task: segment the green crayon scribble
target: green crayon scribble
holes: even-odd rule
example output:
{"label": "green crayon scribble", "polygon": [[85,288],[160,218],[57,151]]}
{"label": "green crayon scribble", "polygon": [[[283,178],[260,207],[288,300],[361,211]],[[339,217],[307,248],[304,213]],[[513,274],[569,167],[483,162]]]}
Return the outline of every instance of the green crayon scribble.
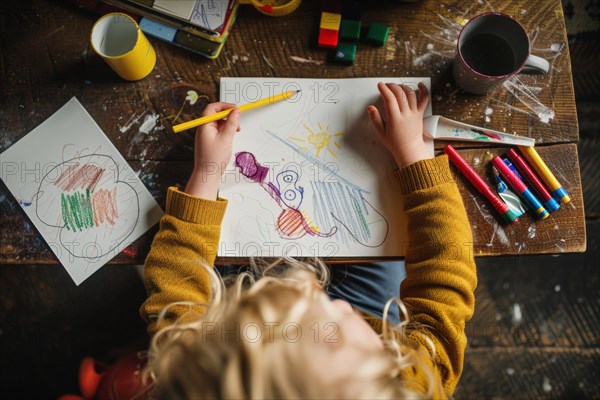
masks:
{"label": "green crayon scribble", "polygon": [[62,216],[65,228],[72,231],[83,230],[94,226],[93,209],[90,190],[87,188],[85,194],[81,192],[74,192],[70,194],[61,193],[61,204]]}
{"label": "green crayon scribble", "polygon": [[370,230],[367,222],[362,211],[360,206],[358,202],[355,198],[354,196],[351,196],[352,205],[355,212],[360,222],[360,224],[362,228],[366,233],[369,238],[370,236]]}

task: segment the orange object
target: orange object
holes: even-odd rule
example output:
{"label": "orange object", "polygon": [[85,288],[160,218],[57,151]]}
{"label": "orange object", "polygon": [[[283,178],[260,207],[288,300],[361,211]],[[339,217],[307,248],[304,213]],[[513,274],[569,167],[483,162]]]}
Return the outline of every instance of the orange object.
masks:
{"label": "orange object", "polygon": [[117,362],[110,366],[105,365],[89,357],[84,358],[80,364],[79,375],[79,384],[82,395],[77,395],[69,394],[61,396],[59,400],[127,400],[132,399],[145,400],[149,398],[150,381],[144,381],[142,371],[147,361],[146,352],[140,352],[127,355],[119,359]]}

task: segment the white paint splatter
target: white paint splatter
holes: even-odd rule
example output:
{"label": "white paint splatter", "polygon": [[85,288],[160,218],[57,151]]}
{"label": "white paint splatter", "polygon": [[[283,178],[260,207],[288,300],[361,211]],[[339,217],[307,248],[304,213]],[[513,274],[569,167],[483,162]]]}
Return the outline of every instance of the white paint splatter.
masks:
{"label": "white paint splatter", "polygon": [[491,120],[490,116],[485,116],[484,120],[486,121],[484,122],[489,122],[487,123],[491,122]]}
{"label": "white paint splatter", "polygon": [[566,245],[566,240],[564,239],[559,239],[560,244],[556,244],[556,248],[560,251],[558,252],[564,253],[565,251],[564,247],[562,246]]}
{"label": "white paint splatter", "polygon": [[507,368],[506,371],[506,373],[510,376],[514,375],[515,371],[513,368]]}
{"label": "white paint splatter", "polygon": [[426,47],[428,51],[429,50],[433,50],[434,46],[432,43],[428,43]]}
{"label": "white paint splatter", "polygon": [[556,293],[557,292],[560,292],[561,288],[561,286],[557,284],[554,289]]}
{"label": "white paint splatter", "polygon": [[525,9],[521,9],[520,12],[521,15],[525,15],[527,12],[527,10]]}
{"label": "white paint splatter", "polygon": [[543,380],[542,389],[543,387],[544,392],[548,393],[548,392],[552,391],[552,387],[550,383],[550,381],[548,377],[544,377]]}
{"label": "white paint splatter", "polygon": [[535,224],[531,224],[528,228],[528,238],[531,239],[535,238],[536,234],[536,226]]}
{"label": "white paint splatter", "polygon": [[478,157],[474,157],[473,160],[473,164],[474,166],[478,166],[481,162],[481,159]]}
{"label": "white paint splatter", "polygon": [[489,107],[487,107],[484,112],[484,115],[489,116],[491,116],[492,115],[494,111],[493,108]]}
{"label": "white paint splatter", "polygon": [[146,114],[146,112],[144,112],[138,115],[134,114],[133,114],[124,125],[119,127],[120,132],[123,133],[127,132],[130,128],[140,120],[140,118]]}
{"label": "white paint splatter", "polygon": [[309,58],[309,59],[297,56],[292,55],[290,58],[292,60],[299,63],[306,64],[322,65],[324,62],[325,61],[319,60],[314,60]]}
{"label": "white paint splatter", "polygon": [[412,63],[414,67],[415,66],[420,66],[422,65],[431,58],[433,54],[431,53],[427,53],[415,58]]}
{"label": "white paint splatter", "polygon": [[564,45],[558,44],[559,43],[554,43],[552,44],[551,44],[550,48],[552,51],[557,53],[561,51]]}
{"label": "white paint splatter", "polygon": [[4,135],[1,139],[0,149],[6,149],[12,145],[12,141],[10,137],[7,134],[5,137]]}
{"label": "white paint splatter", "polygon": [[510,242],[504,230],[498,223],[492,214],[488,210],[486,205],[481,206],[478,202],[478,198],[471,196],[472,200],[479,212],[487,223],[493,228],[493,233],[491,237],[489,242],[485,245],[492,248],[495,237],[497,236],[501,243],[508,247],[510,246]]}
{"label": "white paint splatter", "polygon": [[517,324],[521,322],[522,320],[522,312],[519,304],[518,303],[514,303],[513,306],[513,322]]}
{"label": "white paint splatter", "polygon": [[495,237],[496,236],[497,236],[501,243],[508,247],[510,246],[510,242],[502,226],[499,224],[494,220],[494,231],[489,243],[490,245],[492,244]]}
{"label": "white paint splatter", "polygon": [[150,133],[151,130],[155,128],[156,125],[159,118],[159,114],[155,114],[151,113],[153,114],[146,115],[144,120],[139,129],[139,131],[144,133],[146,134]]}
{"label": "white paint splatter", "polygon": [[541,122],[547,123],[556,116],[554,111],[541,103],[535,94],[541,88],[530,87],[524,84],[519,78],[515,76],[505,81],[503,85],[512,94],[522,103],[530,109],[536,115],[537,115]]}

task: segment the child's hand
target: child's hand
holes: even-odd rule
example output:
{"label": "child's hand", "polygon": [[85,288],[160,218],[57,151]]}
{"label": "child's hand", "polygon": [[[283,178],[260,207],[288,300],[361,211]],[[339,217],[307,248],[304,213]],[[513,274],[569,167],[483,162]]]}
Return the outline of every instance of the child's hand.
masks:
{"label": "child's hand", "polygon": [[[231,112],[227,119],[208,123],[197,128],[195,140],[194,170],[184,191],[190,195],[211,200],[216,200],[222,175],[231,157],[233,140],[236,132],[240,130],[239,122],[240,116],[240,111],[236,109]],[[207,116],[227,109],[234,108],[235,104],[216,102],[207,105],[201,116]]]}
{"label": "child's hand", "polygon": [[384,115],[382,116],[378,108],[372,105],[368,106],[367,110],[369,117],[375,128],[378,136],[384,145],[390,152],[396,161],[399,168],[424,159],[434,158],[434,154],[431,147],[427,145],[426,140],[423,136],[423,114],[428,102],[429,96],[428,90],[423,83],[418,83],[419,90],[415,91],[405,85],[379,83],[378,88],[382,97]]}

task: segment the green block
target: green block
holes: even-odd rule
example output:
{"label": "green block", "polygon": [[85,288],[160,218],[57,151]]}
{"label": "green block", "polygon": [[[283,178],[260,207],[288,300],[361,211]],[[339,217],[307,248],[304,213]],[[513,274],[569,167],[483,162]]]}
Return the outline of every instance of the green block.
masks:
{"label": "green block", "polygon": [[335,56],[335,60],[342,63],[349,64],[353,64],[355,60],[357,47],[355,44],[343,43],[339,43],[336,49]]}
{"label": "green block", "polygon": [[389,26],[384,24],[378,23],[373,23],[369,28],[367,36],[367,41],[380,46],[384,45],[387,39],[389,32]]}
{"label": "green block", "polygon": [[361,21],[354,20],[350,20],[342,19],[339,34],[339,39],[347,40],[358,41],[360,37],[361,25]]}

